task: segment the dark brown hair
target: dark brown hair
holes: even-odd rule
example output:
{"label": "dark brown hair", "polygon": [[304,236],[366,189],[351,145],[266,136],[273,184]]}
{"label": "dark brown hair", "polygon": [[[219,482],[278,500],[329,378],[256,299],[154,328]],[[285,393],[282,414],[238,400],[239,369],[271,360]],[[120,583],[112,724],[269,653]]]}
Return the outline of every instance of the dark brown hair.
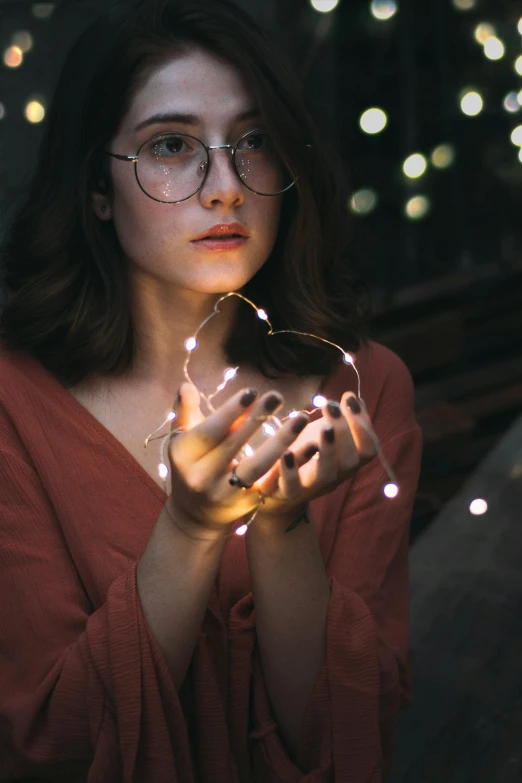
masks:
{"label": "dark brown hair", "polygon": [[[229,0],[140,0],[111,6],[79,39],[64,63],[46,123],[31,184],[7,228],[1,250],[2,278],[5,302],[0,319],[0,339],[6,348],[29,352],[69,388],[91,375],[114,376],[125,374],[133,365],[135,348],[128,271],[112,222],[99,221],[91,208],[91,195],[105,181],[108,195],[112,192],[104,150],[116,133],[149,69],[196,44],[238,67],[258,103],[264,123],[284,161],[298,177],[297,185],[284,195],[279,235],[269,259],[241,292],[269,313],[274,328],[313,333],[355,353],[367,339],[369,288],[352,275],[346,255],[349,239],[348,193],[340,162],[312,121],[302,97],[302,87],[249,16]],[[231,364],[250,364],[271,378],[278,373],[330,375],[340,363],[339,353],[318,341],[288,336],[267,340],[266,327],[247,304],[242,304],[225,348]]]}

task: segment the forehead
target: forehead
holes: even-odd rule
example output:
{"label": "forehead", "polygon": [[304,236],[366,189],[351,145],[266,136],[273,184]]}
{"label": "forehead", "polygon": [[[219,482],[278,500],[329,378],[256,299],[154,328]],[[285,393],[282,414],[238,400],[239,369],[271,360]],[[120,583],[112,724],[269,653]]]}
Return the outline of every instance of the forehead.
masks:
{"label": "forehead", "polygon": [[143,85],[136,93],[124,124],[135,124],[151,115],[170,109],[177,112],[196,114],[202,117],[205,123],[226,123],[234,116],[250,108],[255,108],[256,104],[239,71],[234,65],[224,62],[214,55],[203,50],[196,49],[190,53],[172,58],[153,70]]}

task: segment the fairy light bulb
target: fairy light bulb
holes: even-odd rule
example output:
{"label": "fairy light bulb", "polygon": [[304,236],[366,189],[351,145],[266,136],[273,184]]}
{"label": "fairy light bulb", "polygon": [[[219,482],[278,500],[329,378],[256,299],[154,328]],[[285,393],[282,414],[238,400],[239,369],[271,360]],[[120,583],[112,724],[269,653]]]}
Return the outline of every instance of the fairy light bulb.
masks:
{"label": "fairy light bulb", "polygon": [[300,415],[298,411],[293,410],[288,414],[288,418],[292,419],[296,418]]}
{"label": "fairy light bulb", "polygon": [[238,528],[235,532],[236,535],[240,536],[244,536],[246,533],[248,529],[248,526],[246,525],[242,525],[242,526]]}
{"label": "fairy light bulb", "polygon": [[322,395],[318,395],[320,394],[314,396],[312,400],[312,405],[313,403],[314,407],[319,408],[323,407],[327,404],[328,400]]}
{"label": "fairy light bulb", "polygon": [[225,372],[224,377],[224,381],[228,382],[236,378],[237,374],[237,370],[233,368],[228,368]]}
{"label": "fairy light bulb", "polygon": [[268,321],[268,316],[265,310],[261,309],[258,309],[257,311],[257,315],[260,320]]}
{"label": "fairy light bulb", "polygon": [[193,352],[197,347],[197,341],[195,337],[189,337],[185,342],[185,349],[189,352]]}
{"label": "fairy light bulb", "polygon": [[252,457],[255,453],[254,449],[248,444],[244,447],[243,451],[246,457]]}
{"label": "fairy light bulb", "polygon": [[276,434],[276,428],[272,425],[266,422],[263,426],[263,432],[268,436],[272,436]]}
{"label": "fairy light bulb", "polygon": [[171,421],[175,419],[176,417],[176,413],[173,411],[172,411],[168,414],[167,421]]}
{"label": "fairy light bulb", "polygon": [[160,478],[164,479],[168,476],[168,472],[169,472],[167,467],[164,463],[160,463],[158,466],[158,473],[160,477]]}
{"label": "fairy light bulb", "polygon": [[488,509],[488,503],[483,499],[474,499],[470,505],[469,509],[472,515],[478,516],[486,513]]}
{"label": "fairy light bulb", "polygon": [[353,356],[349,353],[345,353],[343,357],[343,360],[345,364],[353,366],[355,361]]}
{"label": "fairy light bulb", "polygon": [[393,483],[387,483],[384,488],[383,491],[386,497],[393,499],[398,496],[399,490],[397,484]]}

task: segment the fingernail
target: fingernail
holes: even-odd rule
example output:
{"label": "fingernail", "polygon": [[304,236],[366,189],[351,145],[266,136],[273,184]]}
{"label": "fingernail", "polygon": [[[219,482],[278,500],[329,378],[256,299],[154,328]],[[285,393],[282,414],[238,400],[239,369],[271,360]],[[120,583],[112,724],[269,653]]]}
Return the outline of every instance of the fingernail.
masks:
{"label": "fingernail", "polygon": [[309,460],[313,457],[319,452],[319,448],[315,445],[308,447],[304,453],[305,460]]}
{"label": "fingernail", "polygon": [[333,418],[337,419],[341,418],[342,414],[341,408],[338,403],[333,401],[329,401],[327,405],[328,412]]}
{"label": "fingernail", "polygon": [[284,453],[283,458],[285,464],[287,468],[291,469],[295,467],[295,459],[294,454],[290,451]]}
{"label": "fingernail", "polygon": [[356,397],[349,397],[347,401],[347,403],[349,407],[354,414],[360,414],[362,409],[360,404]]}
{"label": "fingernail", "polygon": [[296,418],[291,430],[295,434],[299,434],[304,430],[308,423],[308,417],[300,416]]}
{"label": "fingernail", "polygon": [[258,395],[258,392],[254,389],[249,389],[240,399],[240,405],[245,408],[251,405],[254,401]]}
{"label": "fingernail", "polygon": [[264,407],[267,412],[273,412],[276,408],[280,406],[282,402],[282,398],[276,394],[272,394],[266,399],[264,403]]}
{"label": "fingernail", "polygon": [[326,428],[324,431],[324,438],[325,442],[329,444],[333,444],[335,440],[335,432],[334,428]]}

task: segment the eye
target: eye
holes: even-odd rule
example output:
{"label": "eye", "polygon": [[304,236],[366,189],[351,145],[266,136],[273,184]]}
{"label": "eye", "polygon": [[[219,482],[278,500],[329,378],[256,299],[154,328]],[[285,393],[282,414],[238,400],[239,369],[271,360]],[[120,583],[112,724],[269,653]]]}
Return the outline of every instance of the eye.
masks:
{"label": "eye", "polygon": [[241,141],[238,147],[239,151],[246,151],[244,150],[253,151],[261,150],[268,145],[268,135],[263,131],[257,131],[250,134]]}
{"label": "eye", "polygon": [[170,134],[152,139],[148,144],[148,149],[152,155],[159,158],[174,157],[179,157],[186,154],[190,154],[194,152],[194,148],[188,138],[178,134]]}

